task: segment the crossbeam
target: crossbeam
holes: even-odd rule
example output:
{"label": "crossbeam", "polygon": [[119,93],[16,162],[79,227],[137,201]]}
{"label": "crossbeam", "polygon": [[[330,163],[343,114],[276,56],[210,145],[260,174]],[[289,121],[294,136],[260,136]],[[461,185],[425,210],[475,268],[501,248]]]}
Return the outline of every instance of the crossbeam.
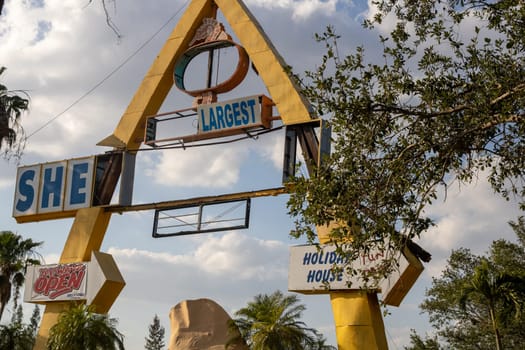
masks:
{"label": "crossbeam", "polygon": [[240,200],[248,198],[252,198],[270,196],[275,196],[288,193],[288,189],[285,187],[276,187],[278,188],[273,188],[251,191],[211,196],[207,196],[191,198],[179,200],[165,201],[161,202],[120,206],[122,205],[111,205],[104,208],[105,212],[118,213],[135,211],[156,210],[154,209],[182,208],[205,204],[218,203],[226,201]]}

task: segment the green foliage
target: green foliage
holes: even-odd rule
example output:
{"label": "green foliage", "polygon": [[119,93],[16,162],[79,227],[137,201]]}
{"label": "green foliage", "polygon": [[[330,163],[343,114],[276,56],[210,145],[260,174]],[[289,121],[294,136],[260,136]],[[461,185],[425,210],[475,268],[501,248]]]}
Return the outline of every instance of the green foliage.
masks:
{"label": "green foliage", "polygon": [[[3,147],[2,156],[7,159],[13,156],[20,157],[25,144],[24,131],[20,123],[20,118],[23,112],[28,110],[29,106],[29,99],[27,94],[22,91],[9,91],[5,85],[0,84],[0,151]],[[0,67],[0,77],[6,69],[5,67]]]}
{"label": "green foliage", "polygon": [[427,336],[423,339],[413,330],[411,330],[410,339],[411,345],[403,348],[406,350],[439,350],[444,349],[440,345],[437,337],[431,337]]}
{"label": "green foliage", "polygon": [[368,57],[364,47],[357,47],[353,53],[341,55],[337,44],[341,39],[331,26],[316,38],[325,45],[326,50],[317,68],[298,80],[318,115],[329,120],[333,131],[332,154],[323,167],[306,178],[296,177],[288,208],[296,223],[292,236],[305,236],[315,241],[315,226],[336,222],[340,226],[331,232],[334,240],[345,240],[351,236],[350,251],[365,251],[372,241],[387,241],[390,249],[399,249],[406,241],[401,237],[416,238],[435,223],[425,213],[425,209],[433,203],[440,191],[445,194],[450,182],[469,183],[481,175],[487,177],[494,190],[509,200],[514,194],[521,198],[525,195],[524,179],[525,171],[525,28],[525,10],[523,1],[515,0],[480,1],[432,0],[415,1],[375,0],[379,10],[374,19],[366,22],[366,26],[373,27],[388,17],[397,23],[390,34],[379,38],[383,48],[383,57]]}
{"label": "green foliage", "polygon": [[29,324],[23,324],[22,320],[23,316],[22,306],[18,306],[13,314],[10,325],[0,325],[0,350],[32,350],[34,345],[37,331],[38,323],[40,319],[40,314],[38,306],[36,304]]}
{"label": "green foliage", "polygon": [[525,273],[521,276],[513,274],[499,272],[486,258],[482,258],[480,264],[475,267],[473,275],[468,278],[461,291],[461,297],[459,301],[460,307],[465,311],[467,302],[473,295],[480,298],[487,308],[489,313],[491,326],[494,332],[496,343],[496,349],[502,349],[500,330],[500,321],[496,309],[500,303],[505,310],[504,317],[509,318],[509,312],[512,308],[512,314],[516,315],[516,319],[521,318],[521,313],[522,305],[525,301]]}
{"label": "green foliage", "polygon": [[159,318],[157,315],[155,315],[152,323],[149,327],[149,334],[147,338],[145,338],[146,342],[145,347],[146,350],[160,350],[164,348],[165,344],[164,340],[165,330],[163,326],[161,326]]}
{"label": "green foliage", "polygon": [[522,312],[525,301],[525,246],[522,238],[525,227],[525,220],[521,217],[518,223],[511,223],[519,239],[517,244],[503,240],[493,241],[487,256],[475,256],[467,249],[462,248],[453,251],[441,276],[432,280],[432,287],[426,292],[427,296],[421,306],[421,310],[429,314],[430,321],[438,336],[452,349],[466,349],[491,350],[497,348],[497,338],[501,342],[500,349],[522,349],[523,339],[525,335],[525,319]]}
{"label": "green foliage", "polygon": [[23,285],[26,268],[30,264],[40,264],[40,258],[35,249],[41,246],[43,242],[35,242],[30,239],[24,239],[20,236],[10,231],[0,231],[0,320],[7,304],[11,298],[11,292],[14,288],[14,303],[16,308],[21,286]]}
{"label": "green foliage", "polygon": [[82,304],[73,307],[61,313],[56,324],[51,327],[47,347],[48,350],[75,350],[79,349],[88,350],[124,350],[123,336],[117,329],[117,320],[104,315],[94,313],[92,308]]}
{"label": "green foliage", "polygon": [[[304,305],[298,304],[299,300],[296,295],[284,295],[281,291],[276,291],[270,295],[262,294],[255,296],[254,301],[249,302],[247,306],[239,310],[235,314],[236,317],[230,325],[230,329],[240,331],[240,336],[252,350],[306,350],[330,350],[334,348],[325,344],[325,340],[315,329],[309,328],[300,320],[302,313],[305,309]],[[233,337],[228,343],[225,348],[239,340]]]}

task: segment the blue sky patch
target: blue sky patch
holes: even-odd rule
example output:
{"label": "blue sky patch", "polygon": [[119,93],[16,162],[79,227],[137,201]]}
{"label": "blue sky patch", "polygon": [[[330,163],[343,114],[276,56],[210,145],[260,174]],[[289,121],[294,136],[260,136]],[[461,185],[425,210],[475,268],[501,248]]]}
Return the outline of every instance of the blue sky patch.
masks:
{"label": "blue sky patch", "polygon": [[29,0],[29,4],[31,8],[43,8],[45,5],[45,0]]}
{"label": "blue sky patch", "polygon": [[40,20],[37,25],[38,26],[37,31],[37,33],[32,43],[35,44],[45,39],[45,38],[52,28],[52,23],[49,21]]}

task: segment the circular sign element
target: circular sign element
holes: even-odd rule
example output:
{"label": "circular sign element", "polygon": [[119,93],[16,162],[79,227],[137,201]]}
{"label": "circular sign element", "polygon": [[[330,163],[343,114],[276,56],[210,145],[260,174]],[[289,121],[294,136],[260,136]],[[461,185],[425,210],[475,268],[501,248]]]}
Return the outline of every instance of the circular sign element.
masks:
{"label": "circular sign element", "polygon": [[[249,66],[249,58],[247,53],[243,47],[229,40],[218,40],[216,41],[207,42],[191,47],[186,51],[185,51],[175,64],[174,73],[174,81],[177,88],[194,97],[201,96],[206,93],[211,92],[217,94],[224,93],[230,91],[240,84],[246,76]],[[189,64],[195,57],[204,52],[207,52],[228,47],[236,47],[238,52],[238,63],[236,69],[228,79],[217,85],[207,88],[195,90],[186,90],[184,82],[184,78],[185,72]]]}

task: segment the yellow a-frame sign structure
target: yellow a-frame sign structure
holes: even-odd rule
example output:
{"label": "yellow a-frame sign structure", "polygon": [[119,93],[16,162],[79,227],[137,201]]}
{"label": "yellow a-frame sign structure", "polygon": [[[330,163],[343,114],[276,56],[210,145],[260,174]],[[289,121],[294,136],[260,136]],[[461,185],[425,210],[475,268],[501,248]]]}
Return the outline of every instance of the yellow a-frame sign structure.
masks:
{"label": "yellow a-frame sign structure", "polygon": [[[119,151],[137,150],[142,142],[147,117],[157,113],[173,85],[173,72],[176,61],[183,54],[204,18],[214,17],[215,12],[219,9],[244,48],[264,83],[285,125],[308,122],[312,119],[308,103],[301,95],[298,88],[288,74],[285,64],[256,20],[241,0],[192,0],[146,75],[112,135],[101,141],[99,145],[112,147]],[[376,294],[363,291],[349,291],[330,293],[339,349],[347,350],[378,349],[387,349],[387,345],[381,313]],[[100,248],[111,217],[111,212],[101,207],[78,209],[59,263],[81,262],[89,260],[92,252]],[[34,349],[44,350],[50,328],[56,323],[59,313],[66,308],[67,302],[47,303]],[[109,285],[95,303],[98,312],[104,313],[108,311],[120,292],[121,286],[113,287]],[[319,239],[323,244],[329,240],[328,235],[319,230]]]}

